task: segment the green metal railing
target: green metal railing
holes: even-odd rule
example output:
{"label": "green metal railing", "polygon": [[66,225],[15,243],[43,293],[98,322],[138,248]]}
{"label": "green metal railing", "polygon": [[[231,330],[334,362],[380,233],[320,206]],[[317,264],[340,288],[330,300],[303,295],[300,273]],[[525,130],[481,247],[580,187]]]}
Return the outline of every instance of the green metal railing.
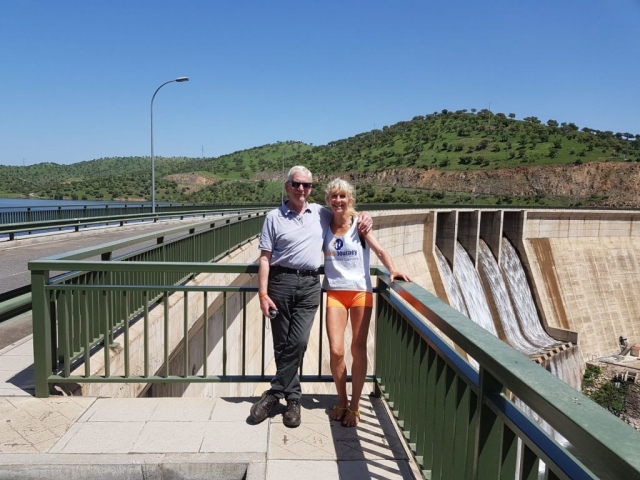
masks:
{"label": "green metal railing", "polygon": [[[152,204],[126,204],[113,203],[109,204],[102,204],[72,205],[53,207],[42,206],[22,207],[0,207],[0,225],[30,222],[41,222],[61,220],[86,219],[97,217],[111,217],[123,215],[152,214]],[[214,205],[196,204],[161,204],[156,204],[156,212],[162,214],[207,211],[230,211],[249,208],[260,209],[268,208],[268,205],[253,204],[249,205],[230,204],[226,205],[218,204]]]}
{"label": "green metal railing", "polygon": [[[257,264],[231,264],[152,262],[104,262],[45,260],[33,262],[33,268],[40,268],[46,263],[49,268],[64,269],[73,266],[84,271],[82,275],[73,276],[71,282],[51,282],[42,286],[45,298],[44,305],[34,309],[34,345],[36,372],[36,396],[48,396],[51,385],[69,383],[181,383],[204,382],[261,382],[266,380],[265,344],[266,320],[262,317],[260,346],[262,351],[260,368],[253,372],[247,370],[246,345],[249,340],[246,334],[247,311],[242,310],[242,359],[236,371],[228,371],[226,367],[227,347],[227,307],[230,296],[240,295],[243,306],[257,294],[257,286],[202,285],[198,286],[177,284],[170,281],[177,278],[182,281],[198,274],[216,273],[254,275],[258,273]],[[209,373],[206,360],[210,351],[207,332],[208,322],[203,323],[203,345],[201,351],[205,353],[200,363],[204,373],[196,375],[189,372],[189,334],[192,326],[189,322],[189,313],[195,294],[203,294],[197,306],[199,316],[203,318],[208,314],[211,302],[209,295],[221,293],[223,317],[223,356],[222,371]],[[163,374],[158,375],[150,362],[150,313],[157,308],[162,319],[164,366],[172,352],[168,338],[170,313],[169,300],[171,296],[174,304],[177,296],[183,303],[181,324],[183,343],[172,347],[182,347],[186,353],[183,368],[178,372],[169,372],[166,366]],[[144,360],[140,375],[131,373],[129,350],[129,334],[131,323],[143,323]],[[110,349],[117,343],[123,345],[124,367],[121,373],[112,373],[110,362]],[[306,381],[332,382],[332,376],[321,371],[323,350],[320,344],[317,372],[301,376]],[[96,349],[102,349],[104,356],[104,375],[93,374],[92,355]],[[83,374],[71,374],[78,365],[83,365]],[[129,281],[117,283],[103,280],[117,278]],[[45,332],[36,341],[36,330]],[[144,279],[151,283],[136,283]],[[41,317],[48,317],[47,321],[40,321]]]}
{"label": "green metal railing", "polygon": [[[219,215],[241,214],[242,211],[217,209],[215,210],[195,210],[191,209],[186,211],[175,211],[168,213],[144,213],[121,215],[95,216],[47,220],[32,221],[20,223],[14,223],[0,224],[0,237],[7,236],[10,241],[15,240],[18,235],[30,234],[34,232],[72,230],[78,233],[82,227],[106,225],[122,225],[133,222],[150,221],[156,222],[160,219],[168,219],[177,218],[182,219],[192,217],[203,217]],[[254,211],[255,210],[250,208],[243,211]],[[78,212],[84,212],[78,209]]]}
{"label": "green metal railing", "polygon": [[[49,395],[45,380],[65,359],[71,362],[90,354],[90,350],[101,342],[111,344],[115,333],[125,325],[132,316],[139,314],[162,294],[152,288],[153,296],[135,287],[142,285],[169,285],[178,287],[192,275],[201,270],[203,266],[170,269],[169,262],[214,262],[259,234],[264,220],[264,212],[218,219],[139,236],[28,263],[32,274],[32,304],[34,328],[34,360],[40,387],[36,387],[36,395]],[[131,285],[123,301],[103,288],[92,288],[99,284],[115,290],[118,285]],[[103,261],[93,262],[84,259],[97,257]],[[129,253],[118,255],[119,251],[134,248]],[[52,278],[52,272],[66,272]]]}
{"label": "green metal railing", "polygon": [[[378,280],[376,299],[376,344],[374,377],[379,394],[386,400],[426,479],[539,479],[541,461],[544,465],[544,478],[557,479],[607,478],[624,479],[640,477],[640,458],[637,454],[638,433],[608,412],[417,285],[400,282],[390,283],[385,269],[371,269]],[[232,297],[241,307],[254,300],[256,285],[247,285],[242,277],[257,273],[257,265],[201,263],[193,260],[211,248],[217,257],[252,237],[264,218],[239,218],[218,229],[211,246],[203,238],[146,248],[119,260],[110,257],[111,245],[89,251],[94,257],[101,250],[103,261],[80,260],[89,253],[77,251],[63,259],[53,258],[31,262],[34,302],[34,348],[36,396],[47,396],[52,385],[60,383],[125,383],[258,382],[266,380],[266,321],[262,318],[260,340],[247,336],[247,312],[243,307],[239,317],[228,312]],[[194,337],[187,334],[171,346],[167,332],[176,328],[184,333],[194,328],[192,306],[198,295],[197,317],[208,319],[196,328],[202,328],[202,371],[193,373],[189,354]],[[241,275],[239,285],[187,285],[183,282],[201,273],[224,273]],[[136,327],[143,332],[144,353],[141,370],[135,372],[130,363],[129,330]],[[163,337],[159,369],[150,360],[152,353],[151,331],[160,327]],[[568,441],[568,445],[556,440],[517,405],[525,405]],[[214,327],[220,330],[217,370],[206,368],[214,349],[206,330]],[[247,342],[261,342],[261,362],[251,370],[247,363]],[[332,381],[322,370],[323,347],[320,343],[317,372],[303,372],[303,381]],[[123,346],[124,366],[120,372],[112,368],[110,353],[115,341]],[[216,325],[209,319],[210,295],[220,295],[221,303]],[[241,323],[239,342],[231,343],[227,335],[236,320]],[[95,375],[91,364],[96,354],[103,354],[103,373]],[[168,314],[178,298],[182,303],[182,316],[177,319]],[[230,348],[240,345],[240,360],[231,365]],[[186,352],[180,364],[169,363],[178,348]],[[476,371],[459,351],[467,352],[480,366]],[[71,270],[65,275],[49,280],[49,271]]]}
{"label": "green metal railing", "polygon": [[[544,479],[640,478],[639,434],[600,406],[415,284],[390,284],[383,276],[383,282],[388,288],[380,290],[377,306],[376,381],[427,479],[539,479],[540,461],[546,464]],[[516,404],[517,398],[570,443],[559,443]],[[480,364],[478,372],[435,330],[433,326]],[[397,295],[390,294],[390,288],[396,291]]]}

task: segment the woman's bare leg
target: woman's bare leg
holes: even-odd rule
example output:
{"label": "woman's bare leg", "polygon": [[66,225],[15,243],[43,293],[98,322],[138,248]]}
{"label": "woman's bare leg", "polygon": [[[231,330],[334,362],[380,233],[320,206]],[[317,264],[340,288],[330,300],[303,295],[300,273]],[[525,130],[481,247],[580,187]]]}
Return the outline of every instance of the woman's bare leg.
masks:
{"label": "woman's bare leg", "polygon": [[332,410],[329,414],[330,418],[337,420],[343,420],[348,406],[347,390],[346,386],[347,370],[344,358],[345,353],[344,340],[344,335],[348,317],[348,312],[346,309],[337,307],[329,307],[327,310],[326,323],[330,352],[330,366],[332,374],[336,387],[338,395],[338,400],[337,409]]}
{"label": "woman's bare leg", "polygon": [[[372,307],[351,307],[350,312],[352,331],[352,337],[351,350],[353,359],[352,372],[352,393],[349,408],[352,412],[359,412],[359,405],[367,370],[367,340],[369,327],[372,311]],[[359,422],[359,417],[355,413],[348,412],[343,421],[343,425],[348,426],[356,426]]]}

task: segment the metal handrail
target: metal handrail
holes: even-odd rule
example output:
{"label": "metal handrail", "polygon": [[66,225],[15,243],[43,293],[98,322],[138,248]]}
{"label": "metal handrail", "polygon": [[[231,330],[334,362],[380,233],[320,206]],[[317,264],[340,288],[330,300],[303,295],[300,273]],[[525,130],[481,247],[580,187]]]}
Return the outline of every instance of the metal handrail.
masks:
{"label": "metal handrail", "polygon": [[28,286],[17,289],[13,291],[0,294],[0,322],[4,322],[30,310],[31,310],[31,287],[29,284]]}
{"label": "metal handrail", "polygon": [[218,209],[216,210],[197,210],[166,213],[161,213],[151,214],[147,213],[127,215],[120,215],[56,220],[23,222],[25,223],[0,224],[0,235],[8,235],[10,241],[15,240],[17,234],[31,233],[36,231],[51,230],[53,229],[62,230],[66,228],[73,228],[75,232],[79,231],[81,227],[87,227],[91,225],[107,225],[117,223],[121,226],[128,222],[150,220],[156,222],[160,219],[180,218],[181,219],[200,216],[204,218],[209,215],[219,215],[235,213],[240,214],[243,212],[236,210],[228,210]]}
{"label": "metal handrail", "polygon": [[[640,474],[640,461],[635,448],[639,433],[597,404],[430,293],[413,283],[391,282],[381,269],[378,274],[380,292],[377,312],[376,381],[401,425],[418,461],[431,478],[538,478],[538,463],[543,460],[551,472],[546,478],[630,478]],[[560,444],[535,421],[516,405],[514,396],[570,442],[571,447]],[[457,437],[467,429],[474,434],[475,442],[456,443]],[[479,372],[472,367],[458,351],[464,351],[479,364]],[[517,464],[518,438],[524,444]],[[423,432],[429,432],[432,438],[425,440]],[[514,477],[518,469],[521,477]]]}
{"label": "metal handrail", "polygon": [[[46,206],[30,206],[0,207],[0,225],[42,221],[100,217],[110,217],[118,215],[139,214],[145,214],[149,215],[153,213],[151,204],[129,204],[111,203],[109,204],[77,204],[54,207]],[[251,208],[268,208],[270,204],[256,204],[251,205],[233,204],[217,204],[213,205],[201,204],[161,204],[156,207],[156,213],[176,213],[209,210],[235,210]]]}

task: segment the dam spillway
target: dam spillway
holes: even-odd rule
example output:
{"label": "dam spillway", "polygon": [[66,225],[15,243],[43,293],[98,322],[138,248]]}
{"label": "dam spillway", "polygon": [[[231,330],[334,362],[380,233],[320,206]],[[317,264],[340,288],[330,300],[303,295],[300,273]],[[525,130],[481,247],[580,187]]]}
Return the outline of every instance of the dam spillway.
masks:
{"label": "dam spillway", "polygon": [[[581,372],[588,361],[620,352],[618,337],[625,336],[631,346],[640,342],[640,211],[489,209],[436,209],[419,213],[415,211],[373,212],[376,234],[399,262],[399,267],[413,276],[417,283],[467,316],[472,317],[462,297],[465,286],[456,281],[453,287],[443,262],[455,266],[457,253],[456,244],[461,245],[474,268],[479,269],[483,249],[491,252],[503,271],[509,273],[503,277],[514,302],[522,304],[515,308],[519,324],[527,327],[522,329],[530,344],[541,346],[554,344],[535,359],[550,371],[562,373],[565,367],[556,365],[557,360],[577,365]],[[562,375],[574,387],[581,383],[574,372]],[[520,269],[513,269],[514,262],[522,264]],[[403,244],[402,238],[412,240]],[[422,242],[422,249],[415,247]]]}

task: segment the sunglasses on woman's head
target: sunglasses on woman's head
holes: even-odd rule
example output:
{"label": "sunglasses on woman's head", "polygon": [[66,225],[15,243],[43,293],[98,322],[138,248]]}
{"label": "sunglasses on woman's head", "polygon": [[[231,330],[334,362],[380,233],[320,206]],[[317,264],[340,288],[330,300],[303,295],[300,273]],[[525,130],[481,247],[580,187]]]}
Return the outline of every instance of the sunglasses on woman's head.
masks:
{"label": "sunglasses on woman's head", "polygon": [[290,183],[293,188],[297,188],[301,185],[304,189],[308,189],[313,187],[313,183],[304,182],[290,181]]}

